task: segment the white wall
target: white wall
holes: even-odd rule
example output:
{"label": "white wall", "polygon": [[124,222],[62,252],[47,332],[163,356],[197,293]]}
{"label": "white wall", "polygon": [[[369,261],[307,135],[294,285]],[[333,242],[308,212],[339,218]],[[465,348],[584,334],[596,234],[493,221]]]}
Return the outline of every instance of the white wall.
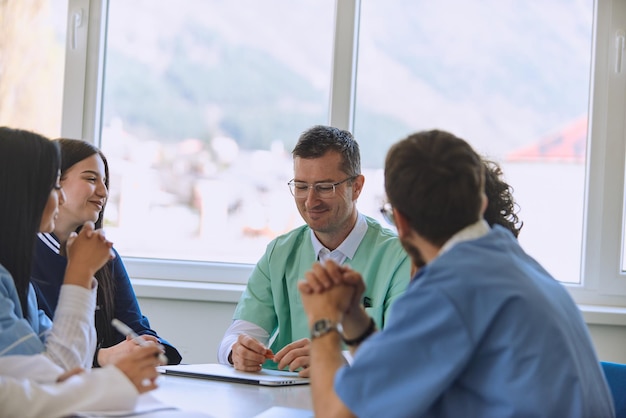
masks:
{"label": "white wall", "polygon": [[603,325],[593,324],[589,326],[590,332],[600,359],[600,360],[621,363],[626,363],[626,326]]}
{"label": "white wall", "polygon": [[151,326],[162,337],[166,339],[180,351],[184,363],[217,363],[217,348],[225,331],[231,322],[236,304],[232,303],[209,302],[146,298],[139,297],[139,302],[143,314],[149,318]]}
{"label": "white wall", "polygon": [[[232,320],[232,316],[236,303],[163,299],[140,297],[139,301],[142,311],[150,320],[152,327],[163,337],[167,339],[178,348],[182,355],[184,363],[209,363],[217,361],[217,348],[224,332]],[[600,360],[622,363],[626,363],[626,326],[591,324],[589,328]]]}

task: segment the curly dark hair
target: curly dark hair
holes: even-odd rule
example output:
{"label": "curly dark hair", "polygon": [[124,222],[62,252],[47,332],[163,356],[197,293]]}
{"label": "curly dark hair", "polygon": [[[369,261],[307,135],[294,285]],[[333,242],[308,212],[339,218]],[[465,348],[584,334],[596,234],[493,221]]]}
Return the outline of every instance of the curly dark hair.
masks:
{"label": "curly dark hair", "polygon": [[482,158],[485,168],[485,192],[488,199],[488,204],[484,214],[485,219],[491,226],[498,224],[510,230],[517,239],[524,223],[518,218],[519,206],[515,201],[513,195],[513,188],[503,180],[503,173],[500,167],[496,162]]}
{"label": "curly dark hair", "polygon": [[385,166],[385,188],[389,201],[395,209],[406,215],[412,228],[435,245],[442,245],[454,234],[479,219],[482,204],[481,191],[484,190],[489,201],[483,216],[490,226],[498,224],[508,229],[516,238],[519,234],[522,224],[517,215],[518,207],[512,196],[512,188],[502,179],[503,173],[498,164],[478,155],[467,142],[448,132],[436,130],[414,133],[391,147],[387,155]]}
{"label": "curly dark hair", "polygon": [[393,145],[388,152],[385,163],[385,191],[392,206],[406,217],[412,229],[434,245],[441,246],[457,232],[480,219],[483,202],[482,192],[484,187],[484,166],[480,157],[467,142],[446,131],[431,130],[414,133]]}

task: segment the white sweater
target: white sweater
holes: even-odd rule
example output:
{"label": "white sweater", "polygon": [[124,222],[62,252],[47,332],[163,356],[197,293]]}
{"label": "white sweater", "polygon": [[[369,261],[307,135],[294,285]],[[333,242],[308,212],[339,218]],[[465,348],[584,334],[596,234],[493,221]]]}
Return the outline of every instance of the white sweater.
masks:
{"label": "white sweater", "polygon": [[51,418],[67,416],[74,412],[85,411],[96,412],[133,410],[137,401],[138,393],[133,385],[120,370],[113,366],[108,366],[103,368],[73,376],[62,383],[39,383],[32,380],[4,376],[0,376],[0,417],[7,418],[49,417]]}

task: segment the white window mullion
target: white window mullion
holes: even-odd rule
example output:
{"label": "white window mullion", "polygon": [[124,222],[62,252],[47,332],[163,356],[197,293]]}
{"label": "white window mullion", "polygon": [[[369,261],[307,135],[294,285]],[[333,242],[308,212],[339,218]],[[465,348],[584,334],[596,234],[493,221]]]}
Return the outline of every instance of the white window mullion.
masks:
{"label": "white window mullion", "polygon": [[622,1],[607,1],[599,0],[596,6],[597,17],[596,21],[593,78],[592,106],[589,131],[591,144],[588,155],[587,204],[585,227],[586,237],[583,252],[583,288],[570,287],[570,289],[578,303],[620,306],[626,306],[626,277],[621,271],[621,261],[624,201],[624,163],[626,156],[624,124],[624,113],[626,109],[626,72],[616,73],[615,61],[616,57],[615,38],[616,31],[623,30],[626,19],[626,3]]}
{"label": "white window mullion", "polygon": [[358,43],[358,35],[360,0],[336,0],[335,30],[330,103],[329,125],[340,128],[353,131],[354,105]]}
{"label": "white window mullion", "polygon": [[68,10],[64,88],[62,126],[61,131],[63,137],[83,139],[94,143],[99,136],[100,116],[100,96],[102,87],[104,30],[106,26],[106,9],[108,0],[70,0]]}

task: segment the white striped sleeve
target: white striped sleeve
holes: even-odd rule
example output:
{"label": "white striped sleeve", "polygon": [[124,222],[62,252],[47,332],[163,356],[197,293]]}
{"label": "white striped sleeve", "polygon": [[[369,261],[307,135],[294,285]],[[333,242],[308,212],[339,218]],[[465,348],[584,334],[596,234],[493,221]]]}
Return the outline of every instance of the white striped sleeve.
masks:
{"label": "white striped sleeve", "polygon": [[94,317],[96,303],[97,283],[94,278],[92,290],[74,285],[62,285],[52,327],[46,339],[46,355],[55,363],[67,370],[77,367],[81,367],[87,369],[91,368],[96,345],[96,337]]}

